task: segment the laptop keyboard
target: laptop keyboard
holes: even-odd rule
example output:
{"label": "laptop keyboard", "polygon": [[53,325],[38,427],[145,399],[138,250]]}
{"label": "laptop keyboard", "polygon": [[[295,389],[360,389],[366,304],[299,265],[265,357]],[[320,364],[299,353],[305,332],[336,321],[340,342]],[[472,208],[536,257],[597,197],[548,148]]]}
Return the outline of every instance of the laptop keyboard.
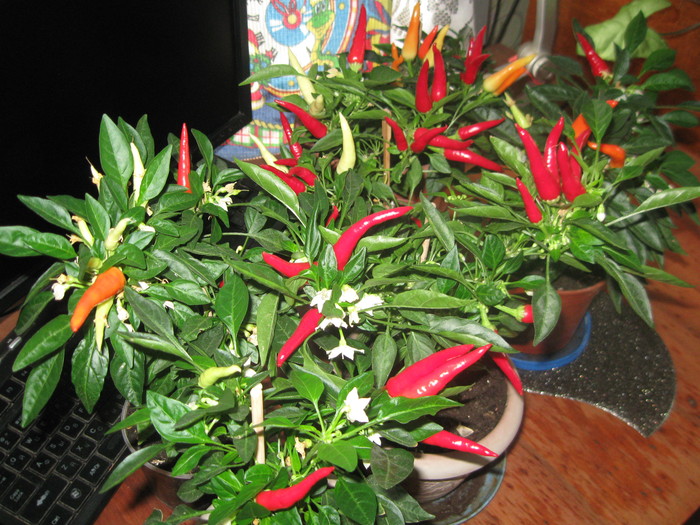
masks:
{"label": "laptop keyboard", "polygon": [[0,350],[0,522],[4,525],[91,525],[112,494],[98,494],[99,489],[109,473],[125,455],[126,447],[120,433],[105,435],[106,430],[119,419],[122,402],[118,395],[104,392],[98,405],[91,414],[86,411],[78,399],[69,380],[62,379],[49,403],[30,426],[23,429],[20,424],[22,396],[28,370],[10,373],[16,341],[12,335],[3,341]]}

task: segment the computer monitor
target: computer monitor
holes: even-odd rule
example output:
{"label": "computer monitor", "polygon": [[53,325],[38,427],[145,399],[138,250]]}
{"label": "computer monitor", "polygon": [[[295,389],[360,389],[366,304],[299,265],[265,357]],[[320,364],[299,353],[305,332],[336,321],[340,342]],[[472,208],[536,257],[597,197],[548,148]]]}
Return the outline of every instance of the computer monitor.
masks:
{"label": "computer monitor", "polygon": [[[88,160],[99,166],[98,134],[103,113],[115,120],[120,116],[133,125],[146,113],[158,150],[167,145],[167,134],[178,135],[183,121],[208,135],[215,147],[251,120],[250,87],[238,85],[249,73],[246,1],[238,0],[77,0],[30,5],[20,0],[0,0],[0,106],[0,225],[25,224],[47,232],[53,228],[22,205],[16,194],[37,195],[69,194],[81,197],[88,192],[94,194]],[[4,258],[0,256],[0,290],[31,266],[31,261]]]}

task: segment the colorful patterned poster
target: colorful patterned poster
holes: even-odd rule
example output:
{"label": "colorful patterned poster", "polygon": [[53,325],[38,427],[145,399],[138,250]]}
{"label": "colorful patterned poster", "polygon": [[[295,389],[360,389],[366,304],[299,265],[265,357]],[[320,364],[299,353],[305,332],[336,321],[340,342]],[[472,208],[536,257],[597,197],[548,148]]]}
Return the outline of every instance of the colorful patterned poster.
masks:
{"label": "colorful patterned poster", "polygon": [[[368,31],[374,43],[388,43],[391,24],[391,0],[247,0],[248,18],[248,36],[251,72],[256,72],[272,64],[288,64],[288,48],[292,51],[302,65],[307,68],[314,63],[327,67],[337,65],[338,55],[346,51],[350,46],[360,7],[364,3],[368,16]],[[278,152],[282,137],[278,111],[270,108],[266,103],[289,94],[298,92],[296,77],[276,78],[265,84],[255,84],[251,86],[251,96],[253,107],[253,121],[217,148],[216,154],[226,160],[259,158],[259,150],[249,137],[254,134],[273,152]]]}

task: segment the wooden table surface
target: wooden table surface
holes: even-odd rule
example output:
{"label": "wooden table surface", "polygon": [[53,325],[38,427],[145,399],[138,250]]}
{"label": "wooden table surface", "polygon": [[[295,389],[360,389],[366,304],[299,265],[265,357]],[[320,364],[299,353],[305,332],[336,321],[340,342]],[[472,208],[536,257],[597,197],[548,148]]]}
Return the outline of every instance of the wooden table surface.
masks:
{"label": "wooden table surface", "polygon": [[[580,524],[643,525],[681,525],[700,507],[700,325],[697,314],[700,310],[700,227],[687,218],[677,219],[677,235],[687,255],[668,255],[666,269],[696,287],[682,288],[654,283],[649,285],[657,330],[672,355],[677,375],[677,389],[672,413],[659,429],[647,439],[615,416],[586,403],[536,394],[525,393],[526,413],[521,433],[508,456],[506,473],[502,486],[487,508],[470,521],[470,525],[576,525]],[[97,525],[136,525],[142,523],[158,507],[167,515],[171,511],[150,490],[143,472],[138,471],[124,482],[96,521]],[[0,320],[0,333],[7,333],[17,320],[15,313]],[[696,175],[700,175],[700,167],[696,164]]]}

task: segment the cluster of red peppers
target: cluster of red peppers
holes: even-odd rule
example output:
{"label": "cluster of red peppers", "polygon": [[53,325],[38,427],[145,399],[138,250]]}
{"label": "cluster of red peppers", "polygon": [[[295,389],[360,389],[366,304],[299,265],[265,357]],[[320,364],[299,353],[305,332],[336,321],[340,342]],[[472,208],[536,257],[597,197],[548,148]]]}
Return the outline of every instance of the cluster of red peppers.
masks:
{"label": "cluster of red peppers", "polygon": [[[401,217],[413,209],[411,205],[379,211],[370,215],[350,226],[338,239],[333,246],[338,269],[343,270],[358,243],[362,237],[370,228],[390,220]],[[277,366],[281,366],[304,342],[308,337],[312,335],[323,318],[323,314],[316,308],[310,308],[302,317],[298,326],[289,338],[283,345],[278,353],[277,360]],[[280,273],[287,277],[292,277],[311,267],[309,262],[289,262],[273,254],[264,252],[263,260]]]}
{"label": "cluster of red peppers", "polygon": [[[386,384],[386,391],[392,397],[398,397],[417,398],[439,394],[454,377],[471,366],[487,353],[492,345],[486,345],[473,350],[474,345],[459,345],[435,353],[409,366],[388,380]],[[429,445],[492,457],[497,457],[496,453],[478,443],[447,431],[443,430],[421,442]],[[522,395],[522,384],[517,373],[505,355],[500,353],[492,353],[494,361],[512,383],[518,392]]]}

